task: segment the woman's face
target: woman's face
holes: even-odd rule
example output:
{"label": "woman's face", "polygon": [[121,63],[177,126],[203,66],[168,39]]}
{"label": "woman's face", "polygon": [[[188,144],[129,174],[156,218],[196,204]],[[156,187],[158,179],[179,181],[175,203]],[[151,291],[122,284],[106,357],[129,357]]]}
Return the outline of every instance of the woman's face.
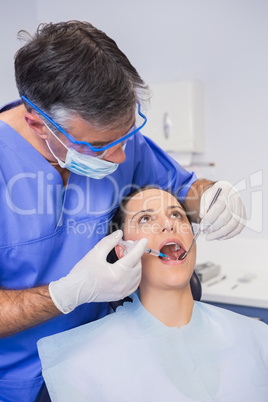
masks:
{"label": "woman's face", "polygon": [[157,189],[148,189],[133,196],[126,205],[125,210],[126,215],[123,233],[124,240],[139,240],[143,238],[148,238],[148,247],[158,250],[167,256],[166,258],[156,257],[149,254],[144,254],[142,258],[142,276],[141,285],[148,285],[160,288],[182,288],[188,284],[192,275],[196,259],[196,249],[195,244],[185,259],[178,260],[179,256],[190,247],[193,239],[193,235],[190,224],[184,211],[179,202],[169,193],[165,191]]}

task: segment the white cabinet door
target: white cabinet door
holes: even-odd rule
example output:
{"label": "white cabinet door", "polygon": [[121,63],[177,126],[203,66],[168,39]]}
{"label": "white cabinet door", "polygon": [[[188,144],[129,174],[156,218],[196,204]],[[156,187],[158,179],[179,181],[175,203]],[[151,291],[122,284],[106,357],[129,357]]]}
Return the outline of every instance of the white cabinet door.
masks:
{"label": "white cabinet door", "polygon": [[154,140],[160,147],[169,152],[194,152],[199,153],[204,152],[204,92],[202,83],[199,81],[180,81],[149,85],[152,93],[151,103],[147,113],[148,122],[142,130],[142,133]]}

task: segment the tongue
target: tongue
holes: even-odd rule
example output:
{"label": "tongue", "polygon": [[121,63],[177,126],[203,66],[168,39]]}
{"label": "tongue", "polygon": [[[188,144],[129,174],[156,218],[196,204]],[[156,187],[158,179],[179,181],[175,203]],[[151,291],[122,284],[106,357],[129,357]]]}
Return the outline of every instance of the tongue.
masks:
{"label": "tongue", "polygon": [[[183,250],[185,249],[181,248],[178,250],[177,251],[178,246],[174,244],[170,245],[167,245],[162,248],[161,249],[160,251],[168,257],[173,260],[178,260],[179,256],[185,251]],[[163,259],[165,259],[164,257]]]}

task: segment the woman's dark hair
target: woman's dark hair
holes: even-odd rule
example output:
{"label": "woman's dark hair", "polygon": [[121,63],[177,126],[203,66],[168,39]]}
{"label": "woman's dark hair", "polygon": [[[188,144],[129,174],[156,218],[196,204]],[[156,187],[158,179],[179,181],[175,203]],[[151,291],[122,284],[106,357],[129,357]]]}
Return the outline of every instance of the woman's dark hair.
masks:
{"label": "woman's dark hair", "polygon": [[[18,50],[15,56],[15,73],[18,90],[20,94],[25,96],[54,119],[57,111],[59,113],[61,108],[77,114],[93,125],[103,128],[107,127],[116,128],[121,125],[131,124],[135,112],[136,102],[148,98],[149,94],[148,88],[128,59],[111,38],[88,22],[76,21],[69,21],[56,23],[41,24],[32,38],[26,31],[19,31],[20,37],[28,39],[28,43]],[[27,110],[32,109],[25,103]]]}

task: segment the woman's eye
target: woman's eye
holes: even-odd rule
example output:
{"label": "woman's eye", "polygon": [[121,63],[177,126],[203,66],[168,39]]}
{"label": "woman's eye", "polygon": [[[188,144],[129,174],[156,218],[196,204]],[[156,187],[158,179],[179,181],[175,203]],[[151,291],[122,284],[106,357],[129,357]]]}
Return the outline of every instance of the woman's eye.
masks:
{"label": "woman's eye", "polygon": [[182,214],[178,211],[173,211],[171,215],[171,218],[180,219],[182,219]]}
{"label": "woman's eye", "polygon": [[141,216],[138,221],[140,223],[147,223],[151,220],[151,216],[147,215],[143,215],[145,216]]}

